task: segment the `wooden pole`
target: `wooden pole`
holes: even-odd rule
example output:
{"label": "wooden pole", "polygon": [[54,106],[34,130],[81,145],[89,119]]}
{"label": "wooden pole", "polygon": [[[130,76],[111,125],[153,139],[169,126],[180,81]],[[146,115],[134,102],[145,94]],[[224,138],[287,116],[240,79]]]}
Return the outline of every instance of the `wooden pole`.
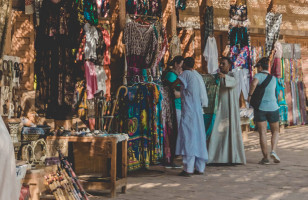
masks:
{"label": "wooden pole", "polygon": [[124,57],[124,53],[125,47],[122,41],[123,39],[123,32],[125,27],[126,19],[126,4],[124,0],[114,0],[110,1],[110,11],[111,17],[110,21],[111,27],[110,34],[111,32],[111,61],[110,65],[111,75],[111,93],[115,93],[117,90],[117,88],[123,84],[121,81],[124,75],[124,66],[125,62]]}
{"label": "wooden pole", "polygon": [[177,34],[176,25],[177,23],[175,5],[175,1],[173,0],[162,0],[162,16],[163,24],[166,28],[167,33],[167,37],[170,39],[174,34]]}

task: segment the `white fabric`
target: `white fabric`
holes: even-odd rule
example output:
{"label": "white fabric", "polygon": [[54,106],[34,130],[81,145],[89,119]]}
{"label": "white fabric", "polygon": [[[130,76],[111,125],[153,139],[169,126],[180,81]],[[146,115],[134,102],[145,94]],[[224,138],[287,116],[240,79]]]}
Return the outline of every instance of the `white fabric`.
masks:
{"label": "white fabric", "polygon": [[207,65],[208,73],[212,73],[211,74],[217,71],[218,69],[218,53],[216,41],[215,37],[208,37],[207,41],[203,54],[204,57],[207,62]]}
{"label": "white fabric", "polygon": [[250,86],[249,81],[249,70],[244,68],[242,69],[238,68],[231,70],[239,81],[238,90],[238,94],[240,98],[240,94],[242,91],[245,100],[248,100],[249,90]]}
{"label": "white fabric", "polygon": [[205,169],[206,164],[206,160],[198,158],[199,157],[191,156],[183,156],[183,170],[187,172],[188,173],[193,173],[195,168],[198,172],[199,172],[203,173]]}
{"label": "white fabric", "polygon": [[98,137],[112,137],[117,139],[117,143],[119,142],[126,141],[124,140],[128,141],[129,137],[127,134],[119,133],[112,134],[108,133],[110,134],[99,134]]}
{"label": "white fabric", "polygon": [[95,65],[95,68],[97,80],[97,85],[98,87],[96,93],[101,92],[99,91],[104,91],[104,94],[106,94],[106,81],[108,78],[106,74],[103,66]]}
{"label": "white fabric", "polygon": [[200,88],[200,95],[201,103],[202,107],[208,107],[208,100],[207,91],[202,77],[197,71],[193,70],[193,71],[199,82]]}
{"label": "white fabric", "polygon": [[20,197],[18,192],[21,188],[18,188],[16,172],[16,166],[15,161],[14,148],[8,131],[3,121],[1,115],[0,118],[0,170],[0,200],[16,200]]}
{"label": "white fabric", "polygon": [[189,70],[184,70],[182,74],[178,78],[181,82],[181,104],[182,104],[180,125],[178,131],[177,143],[176,148],[176,155],[195,156],[207,160],[208,158],[208,154],[206,144],[206,133],[202,111],[200,95],[201,90],[199,82],[194,72]]}
{"label": "white fabric", "polygon": [[88,23],[87,22],[84,26],[85,33],[86,37],[85,47],[84,51],[85,55],[85,59],[97,59],[96,50],[96,46],[98,42],[99,37],[98,34],[97,30],[95,26],[92,26]]}

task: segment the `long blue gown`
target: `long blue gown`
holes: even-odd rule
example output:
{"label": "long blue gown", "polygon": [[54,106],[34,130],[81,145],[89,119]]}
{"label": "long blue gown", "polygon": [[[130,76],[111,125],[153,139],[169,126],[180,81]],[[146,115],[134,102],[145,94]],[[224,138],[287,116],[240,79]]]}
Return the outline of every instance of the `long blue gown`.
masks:
{"label": "long blue gown", "polygon": [[189,156],[193,156],[197,157],[206,161],[208,160],[208,154],[206,144],[206,132],[204,124],[202,109],[201,105],[200,92],[201,91],[199,81],[194,72],[189,70],[186,70],[178,77],[181,81],[181,97],[182,109],[181,120],[179,128],[177,141],[176,152],[177,155]]}

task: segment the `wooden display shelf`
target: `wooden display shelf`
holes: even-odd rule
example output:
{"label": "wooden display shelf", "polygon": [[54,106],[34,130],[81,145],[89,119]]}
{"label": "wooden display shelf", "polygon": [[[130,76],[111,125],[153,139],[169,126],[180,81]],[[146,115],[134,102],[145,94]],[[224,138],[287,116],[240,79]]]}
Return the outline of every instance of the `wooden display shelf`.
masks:
{"label": "wooden display shelf", "polygon": [[[127,141],[125,140],[118,143],[117,138],[113,137],[80,137],[72,136],[68,137],[60,136],[49,136],[46,138],[46,142],[51,141],[62,140],[66,140],[70,143],[77,144],[88,144],[89,152],[83,152],[86,158],[87,155],[98,156],[102,158],[101,160],[103,163],[100,170],[102,172],[107,172],[108,176],[106,177],[101,175],[95,176],[89,176],[85,174],[78,173],[78,170],[75,171],[83,185],[85,190],[90,191],[110,190],[111,196],[112,198],[116,196],[116,190],[121,189],[122,193],[126,193],[127,177],[127,168],[128,164],[127,155]],[[78,164],[80,165],[85,163],[79,162],[75,162],[79,159],[84,159],[78,156],[78,158],[74,158],[73,165],[75,169],[78,168]],[[110,162],[110,166],[108,165]]]}

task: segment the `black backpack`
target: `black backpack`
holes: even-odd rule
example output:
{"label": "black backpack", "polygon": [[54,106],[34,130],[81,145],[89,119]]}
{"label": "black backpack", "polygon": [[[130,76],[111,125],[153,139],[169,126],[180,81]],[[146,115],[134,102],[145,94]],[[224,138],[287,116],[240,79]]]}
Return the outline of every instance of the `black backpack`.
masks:
{"label": "black backpack", "polygon": [[258,110],[260,105],[262,101],[263,95],[264,97],[265,90],[268,85],[272,79],[272,77],[269,73],[268,76],[266,78],[262,83],[263,84],[258,85],[253,93],[251,97],[250,105],[256,110]]}

